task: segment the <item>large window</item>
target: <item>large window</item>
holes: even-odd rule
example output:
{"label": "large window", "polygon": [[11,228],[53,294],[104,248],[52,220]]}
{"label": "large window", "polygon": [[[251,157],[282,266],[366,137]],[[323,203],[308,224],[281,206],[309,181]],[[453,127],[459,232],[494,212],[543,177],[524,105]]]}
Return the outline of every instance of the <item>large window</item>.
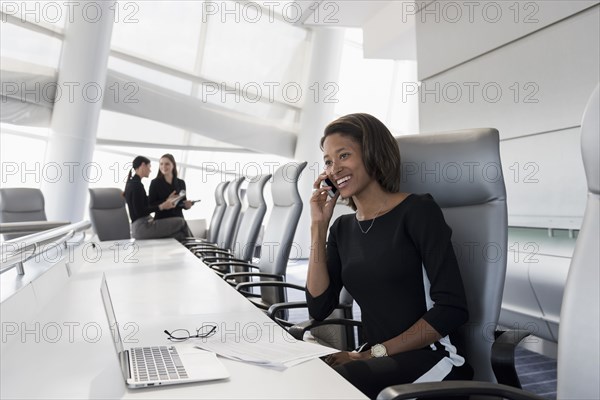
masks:
{"label": "large window", "polygon": [[185,132],[181,129],[168,125],[141,118],[120,113],[107,111],[103,110],[100,115],[97,137],[99,139],[115,140],[148,143],[178,145],[185,145],[184,140]]}
{"label": "large window", "polygon": [[4,14],[2,17],[2,23],[9,20],[17,25],[35,25],[47,30],[53,31],[60,34],[64,29],[66,21],[73,18],[77,14],[87,11],[87,8],[81,2],[69,1],[41,0],[34,1],[0,1],[0,9]]}
{"label": "large window", "polygon": [[340,71],[338,101],[334,112],[339,116],[351,113],[362,112],[370,113],[378,118],[388,126],[394,135],[399,135],[409,133],[418,133],[418,103],[416,97],[402,98],[402,82],[416,82],[416,61],[399,61],[379,59],[365,59],[362,53],[362,29],[347,29]]}
{"label": "large window", "polygon": [[25,28],[21,22],[19,25],[3,22],[0,25],[0,41],[1,55],[2,59],[11,59],[18,60],[47,67],[57,68],[59,64],[61,45],[62,43],[60,39],[38,32]]}
{"label": "large window", "polygon": [[121,18],[114,24],[111,47],[117,50],[189,72],[194,72],[196,63],[198,47],[202,25],[202,13],[203,1],[170,1],[146,1],[122,2]]}
{"label": "large window", "polygon": [[44,156],[46,151],[48,130],[44,128],[33,128],[29,130],[25,130],[21,127],[2,124],[2,133],[0,136],[0,144],[1,178],[0,187],[25,187],[40,188],[42,181],[48,174],[56,172],[50,169],[44,163]]}
{"label": "large window", "polygon": [[121,8],[128,8],[128,18],[122,11],[120,20],[114,25],[111,46],[113,53],[109,61],[109,67],[121,72],[183,94],[190,95],[209,106],[222,108],[293,129],[298,126],[303,96],[298,94],[306,91],[306,71],[310,46],[310,35],[308,29],[287,23],[279,14],[275,17],[254,3],[228,1],[218,2],[190,1],[144,1],[124,4]]}
{"label": "large window", "polygon": [[169,90],[178,92],[186,95],[190,95],[192,91],[192,81],[164,72],[120,59],[114,56],[110,56],[108,62],[108,68],[113,70],[151,83],[165,88]]}
{"label": "large window", "polygon": [[[186,182],[188,197],[192,199],[202,199],[201,203],[185,213],[186,218],[204,218],[209,220],[215,206],[214,191],[220,182],[231,180],[238,176],[244,176],[248,179],[241,187],[246,188],[249,180],[263,174],[271,174],[280,166],[292,160],[271,155],[252,153],[219,153],[203,151],[189,151],[187,155],[187,163],[177,163],[183,165],[180,169],[181,175]],[[272,209],[272,204],[270,184],[267,184],[265,191],[265,200],[268,206],[268,213]],[[267,221],[268,214],[264,220]]]}
{"label": "large window", "polygon": [[[289,23],[278,13],[273,19],[264,12],[258,20],[246,1],[211,2],[211,9],[202,1],[120,1],[112,6],[114,20],[108,69],[152,84],[148,90],[164,90],[161,94],[178,100],[187,95],[194,105],[222,111],[226,130],[226,118],[232,116],[293,132],[298,126],[305,96],[295,96],[294,90],[298,87],[305,93],[311,46],[311,32],[307,28]],[[119,108],[118,104],[101,111],[97,131],[97,140],[92,169],[99,173],[90,176],[89,187],[114,187],[123,188],[130,163],[137,154],[145,155],[153,161],[153,178],[158,170],[158,158],[165,153],[173,153],[178,163],[180,176],[187,181],[189,198],[202,199],[201,203],[185,214],[187,218],[210,218],[214,205],[214,190],[219,182],[232,179],[237,173],[249,177],[272,172],[280,165],[291,160],[269,154],[255,153],[201,134],[163,123],[134,116],[136,104]],[[15,13],[0,24],[1,55],[4,68],[22,65],[24,74],[42,70],[47,78],[58,70],[68,11],[61,2],[37,1],[38,6],[26,2],[2,2],[38,8],[38,15]],[[0,135],[3,187],[41,186],[49,126],[37,127],[12,125],[2,122]],[[227,9],[247,9],[239,16],[228,14]],[[80,4],[73,11],[82,12]],[[270,193],[267,189],[266,196],[270,203]],[[146,179],[144,183],[148,187],[151,179]],[[60,6],[54,14],[54,4]]]}
{"label": "large window", "polygon": [[275,19],[271,21],[263,16],[254,23],[242,18],[237,22],[233,19],[225,19],[225,23],[215,18],[209,21],[202,69],[202,73],[206,78],[219,82],[223,81],[232,86],[238,84],[242,87],[246,86],[251,89],[263,91],[263,96],[269,96],[269,88],[273,86],[273,97],[279,101],[286,101],[286,96],[282,89],[287,85],[293,84],[304,86],[303,74],[307,47],[307,31]]}

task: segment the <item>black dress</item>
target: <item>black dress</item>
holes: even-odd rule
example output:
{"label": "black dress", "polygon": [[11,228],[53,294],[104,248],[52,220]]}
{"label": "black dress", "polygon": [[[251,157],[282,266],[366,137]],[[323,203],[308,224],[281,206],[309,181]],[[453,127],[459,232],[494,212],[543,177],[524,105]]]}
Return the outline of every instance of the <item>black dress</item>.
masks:
{"label": "black dress", "polygon": [[[158,205],[165,201],[174,190],[177,194],[182,190],[186,190],[186,185],[184,180],[178,178],[174,178],[172,184],[170,184],[163,178],[156,178],[151,181],[149,192],[149,203],[152,205]],[[182,210],[183,208],[183,203],[187,198],[185,197],[179,202],[177,207],[168,210],[156,211],[154,218],[156,219],[160,219],[172,217],[179,217],[184,218]]]}
{"label": "black dress", "polygon": [[130,216],[132,223],[141,218],[147,217],[154,212],[159,213],[158,204],[160,203],[152,204],[149,200],[139,175],[136,174],[127,182],[125,190],[125,196],[129,211]]}
{"label": "black dress", "polygon": [[[351,362],[334,368],[370,398],[387,386],[418,381],[440,381],[457,377],[456,370],[463,372],[458,378],[470,380],[471,367],[459,368],[466,363],[455,345],[453,333],[469,319],[463,284],[451,240],[451,229],[445,222],[442,212],[431,196],[412,194],[393,209],[373,220],[358,222],[353,214],[340,216],[332,225],[327,242],[327,266],[330,278],[328,290],[314,298],[306,291],[310,315],[317,320],[325,319],[338,303],[340,290],[344,285],[360,307],[364,333],[369,346],[386,341],[403,333],[422,317],[443,337],[431,346],[386,357]],[[372,223],[372,228],[364,234],[357,224],[362,224],[363,231]]]}

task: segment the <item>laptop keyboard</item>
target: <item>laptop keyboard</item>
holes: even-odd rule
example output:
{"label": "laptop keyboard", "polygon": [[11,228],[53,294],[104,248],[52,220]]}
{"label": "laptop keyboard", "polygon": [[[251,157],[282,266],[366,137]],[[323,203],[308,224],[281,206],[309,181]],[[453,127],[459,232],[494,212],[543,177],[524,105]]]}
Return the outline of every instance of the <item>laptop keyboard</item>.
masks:
{"label": "laptop keyboard", "polygon": [[175,347],[171,346],[157,346],[155,347],[147,347],[131,348],[131,354],[133,371],[133,377],[137,382],[141,382],[163,380],[175,380],[189,378]]}

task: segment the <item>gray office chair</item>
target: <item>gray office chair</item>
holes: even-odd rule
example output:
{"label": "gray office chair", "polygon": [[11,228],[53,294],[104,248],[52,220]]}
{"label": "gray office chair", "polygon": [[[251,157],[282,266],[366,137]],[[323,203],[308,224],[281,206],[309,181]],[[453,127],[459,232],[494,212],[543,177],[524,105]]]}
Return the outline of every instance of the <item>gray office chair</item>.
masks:
{"label": "gray office chair", "polygon": [[129,219],[125,207],[125,199],[120,189],[116,188],[89,188],[90,199],[89,206],[89,212],[91,221],[94,229],[100,241],[121,240],[130,238],[130,228]]}
{"label": "gray office chair", "polygon": [[600,249],[598,245],[600,234],[600,129],[599,116],[600,112],[599,87],[597,86],[588,103],[581,124],[581,147],[588,188],[587,202],[582,226],[578,236],[565,287],[560,317],[558,352],[558,379],[557,398],[600,399],[600,316],[599,274],[600,262]]}
{"label": "gray office chair", "polygon": [[[39,221],[47,221],[45,210],[45,204],[44,197],[41,190],[33,188],[2,188],[0,191],[0,223]],[[5,234],[3,239],[10,240],[22,236],[21,234]]]}
{"label": "gray office chair", "polygon": [[[265,231],[263,239],[261,257],[257,265],[234,265],[251,270],[256,270],[260,272],[236,272],[223,275],[225,280],[233,279],[257,277],[264,281],[284,281],[288,260],[299,219],[303,208],[303,203],[298,191],[297,183],[301,173],[306,166],[306,162],[298,163],[292,162],[279,167],[274,173],[271,187],[273,206]],[[256,305],[266,311],[272,304],[286,301],[285,287],[262,287],[259,295],[254,295],[247,290],[251,287],[260,287],[262,282],[245,282],[237,285],[237,289],[246,295]]]}
{"label": "gray office chair", "polygon": [[[403,136],[398,139],[402,165],[401,191],[411,193],[430,193],[442,210],[446,221],[452,230],[452,240],[465,288],[470,317],[468,323],[459,329],[457,347],[462,349],[466,358],[475,371],[475,379],[491,382],[496,382],[491,363],[491,349],[494,338],[494,332],[500,312],[506,266],[507,240],[508,236],[506,194],[499,153],[499,135],[496,129],[472,129],[445,133]],[[305,331],[317,325],[325,325],[327,321],[304,323],[289,331],[299,339]]]}
{"label": "gray office chair", "polygon": [[246,192],[248,202],[248,206],[241,217],[238,226],[233,245],[232,252],[224,250],[211,251],[214,256],[202,258],[203,262],[210,265],[221,266],[220,262],[223,260],[247,262],[251,261],[257,241],[260,229],[267,209],[267,205],[264,196],[264,187],[272,175],[268,174],[254,178],[248,185]]}
{"label": "gray office chair", "polygon": [[[558,347],[557,399],[600,399],[599,377],[600,373],[600,289],[598,285],[599,280],[600,252],[598,244],[600,237],[600,130],[599,114],[600,110],[599,89],[597,86],[587,105],[581,125],[581,140],[582,154],[588,187],[588,197],[582,226],[576,244],[565,288],[561,310]],[[397,399],[462,396],[473,395],[500,396],[514,400],[543,398],[513,387],[485,382],[455,381],[393,386],[385,389],[377,398],[382,400]]]}
{"label": "gray office chair", "polygon": [[245,178],[241,177],[229,182],[226,191],[226,197],[227,205],[224,211],[218,230],[217,239],[213,242],[207,242],[189,246],[190,250],[196,253],[200,253],[208,248],[214,248],[231,249],[234,237],[238,219],[241,210],[240,187]]}
{"label": "gray office chair", "polygon": [[206,239],[200,238],[192,238],[182,241],[183,244],[189,247],[195,244],[206,242],[212,243],[216,242],[220,224],[227,205],[225,199],[225,191],[229,183],[230,182],[220,182],[215,189],[215,200],[216,204],[211,218],[207,237]]}

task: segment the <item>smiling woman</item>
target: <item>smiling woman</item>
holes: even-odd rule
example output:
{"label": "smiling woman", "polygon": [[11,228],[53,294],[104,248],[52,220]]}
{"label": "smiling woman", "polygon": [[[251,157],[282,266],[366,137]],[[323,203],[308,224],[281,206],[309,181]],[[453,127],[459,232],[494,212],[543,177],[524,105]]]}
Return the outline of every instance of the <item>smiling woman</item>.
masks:
{"label": "smiling woman", "polygon": [[184,219],[179,217],[171,217],[160,220],[156,220],[149,214],[165,210],[169,210],[175,208],[177,203],[174,201],[177,196],[176,192],[171,193],[166,199],[159,204],[150,204],[141,180],[148,177],[151,171],[150,160],[143,156],[137,156],[132,163],[132,167],[135,173],[129,172],[129,176],[124,193],[132,222],[132,236],[137,239],[151,239],[172,237],[176,239],[181,240],[189,236],[187,226]]}
{"label": "smiling woman", "polygon": [[[350,176],[339,175],[343,170],[335,167],[336,163],[341,166],[342,161],[354,154],[354,161],[362,165],[367,175],[373,178],[376,183],[387,192],[393,193],[399,191],[400,173],[400,156],[396,142],[387,127],[378,119],[367,114],[352,114],[334,121],[326,127],[324,135],[321,140],[321,148],[324,153],[324,157],[327,173],[334,182],[340,181],[338,185],[349,180]],[[350,208],[356,209],[352,195],[342,193],[342,197],[348,199]],[[363,133],[364,132],[372,132],[371,136]]]}
{"label": "smiling woman", "polygon": [[184,197],[176,203],[176,207],[165,210],[160,210],[155,213],[155,219],[162,219],[172,217],[178,217],[183,218],[183,214],[182,209],[188,210],[194,204],[185,197],[186,187],[185,181],[178,177],[177,165],[175,159],[171,154],[167,153],[162,156],[159,161],[159,171],[155,179],[152,180],[149,191],[149,201],[151,205],[156,205],[162,203],[174,192]]}
{"label": "smiling woman", "polygon": [[[455,379],[471,379],[473,371],[454,344],[454,332],[469,319],[464,290],[455,254],[451,244],[451,232],[438,205],[429,194],[420,195],[400,192],[400,155],[396,141],[383,123],[369,114],[350,114],[327,125],[321,143],[326,169],[315,181],[311,202],[311,251],[308,270],[306,295],[311,316],[319,321],[326,318],[337,305],[341,290],[344,286],[360,306],[366,343],[356,352],[340,352],[325,360],[339,373],[369,397],[375,398],[382,389],[392,384]],[[327,236],[327,230],[339,195],[347,200],[356,213],[341,216],[333,223]],[[336,196],[330,199],[326,192],[332,187],[320,185],[327,178],[338,188]]]}

